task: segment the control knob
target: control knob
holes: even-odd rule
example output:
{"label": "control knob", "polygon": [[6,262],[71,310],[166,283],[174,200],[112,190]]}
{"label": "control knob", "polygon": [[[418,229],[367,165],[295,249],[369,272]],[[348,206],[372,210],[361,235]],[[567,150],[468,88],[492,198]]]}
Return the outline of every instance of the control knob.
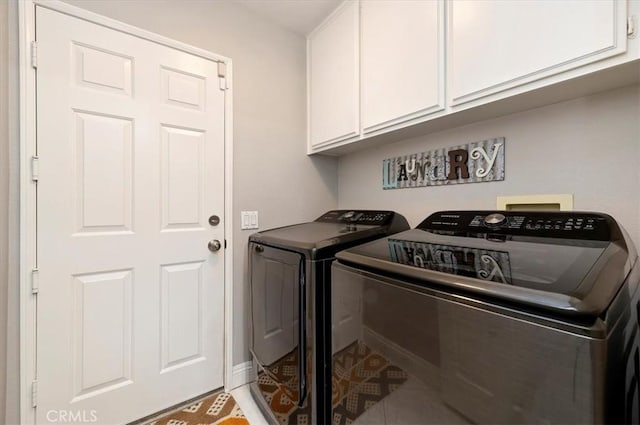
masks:
{"label": "control knob", "polygon": [[355,215],[355,211],[349,211],[342,215],[341,219],[346,220],[350,219]]}
{"label": "control knob", "polygon": [[506,218],[503,214],[499,213],[494,213],[487,215],[484,219],[484,224],[488,227],[495,227],[499,226],[505,222]]}

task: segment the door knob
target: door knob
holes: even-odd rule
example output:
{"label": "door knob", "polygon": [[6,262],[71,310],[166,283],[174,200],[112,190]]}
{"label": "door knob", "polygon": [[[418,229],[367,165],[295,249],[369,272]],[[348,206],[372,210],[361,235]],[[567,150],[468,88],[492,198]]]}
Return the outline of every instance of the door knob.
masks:
{"label": "door knob", "polygon": [[216,239],[215,239],[208,242],[208,249],[212,252],[216,252],[221,249],[222,246],[220,241]]}

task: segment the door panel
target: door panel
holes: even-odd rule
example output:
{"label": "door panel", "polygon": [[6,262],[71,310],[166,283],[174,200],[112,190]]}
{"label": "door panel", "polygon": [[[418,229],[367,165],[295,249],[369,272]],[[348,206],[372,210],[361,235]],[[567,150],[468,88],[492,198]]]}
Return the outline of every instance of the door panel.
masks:
{"label": "door panel", "polygon": [[73,281],[74,299],[74,311],[77,315],[73,320],[76,345],[74,360],[75,396],[73,402],[92,396],[98,391],[107,391],[132,382],[132,346],[131,342],[132,320],[132,274],[130,269],[117,272],[88,274],[74,277]]}
{"label": "door panel", "polygon": [[298,343],[299,297],[298,287],[300,255],[293,253],[269,247],[264,247],[264,251],[258,252],[253,248],[251,255],[251,283],[253,326],[253,341],[252,348],[259,362],[264,365],[271,365],[284,357],[295,349]]}
{"label": "door panel", "polygon": [[[78,227],[79,232],[112,231],[131,231],[133,220],[132,213],[133,177],[132,173],[133,135],[133,120],[120,117],[111,117],[95,113],[81,112],[74,111],[76,136],[76,148],[77,186]],[[105,179],[105,174],[111,178]]]}
{"label": "door panel", "polygon": [[161,326],[162,372],[166,372],[171,368],[180,367],[186,363],[204,359],[203,346],[204,339],[203,328],[201,321],[203,306],[203,279],[203,262],[195,262],[162,266],[161,315]]}
{"label": "door panel", "polygon": [[162,125],[161,130],[162,194],[162,224],[163,230],[186,228],[201,229],[205,227],[203,206],[202,204],[204,184],[204,145],[206,141],[205,134],[201,130],[176,128]]}
{"label": "door panel", "polygon": [[38,262],[42,284],[38,298],[37,366],[39,387],[37,422],[45,423],[48,410],[94,413],[98,423],[111,424],[129,422],[221,386],[223,359],[224,250],[211,254],[206,247],[210,239],[224,240],[224,221],[212,228],[207,222],[208,215],[217,214],[224,220],[224,92],[220,91],[215,62],[37,6],[38,68],[37,72],[38,154],[40,158],[40,180],[38,184]]}

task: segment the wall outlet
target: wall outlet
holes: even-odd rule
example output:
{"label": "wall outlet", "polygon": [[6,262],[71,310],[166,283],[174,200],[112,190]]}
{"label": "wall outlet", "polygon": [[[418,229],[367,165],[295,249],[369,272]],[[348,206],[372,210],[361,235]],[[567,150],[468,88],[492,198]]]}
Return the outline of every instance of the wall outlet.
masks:
{"label": "wall outlet", "polygon": [[258,211],[241,211],[241,229],[245,230],[252,229],[259,229],[258,222]]}

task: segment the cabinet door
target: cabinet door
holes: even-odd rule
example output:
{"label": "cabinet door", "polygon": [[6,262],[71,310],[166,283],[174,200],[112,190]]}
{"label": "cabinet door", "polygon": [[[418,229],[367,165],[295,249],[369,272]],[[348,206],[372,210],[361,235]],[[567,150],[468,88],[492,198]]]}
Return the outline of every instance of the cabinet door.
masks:
{"label": "cabinet door", "polygon": [[449,3],[449,86],[452,105],[468,102],[544,78],[624,52],[626,48],[626,0],[563,0],[547,1],[455,0]]}
{"label": "cabinet door", "polygon": [[365,133],[377,130],[434,112],[444,109],[444,18],[444,4],[440,1],[372,0],[366,0],[361,2],[361,64],[362,126]]}
{"label": "cabinet door", "polygon": [[311,148],[347,139],[359,134],[359,109],[358,64],[359,44],[358,1],[346,1],[319,27],[309,36],[308,43],[309,139]]}

